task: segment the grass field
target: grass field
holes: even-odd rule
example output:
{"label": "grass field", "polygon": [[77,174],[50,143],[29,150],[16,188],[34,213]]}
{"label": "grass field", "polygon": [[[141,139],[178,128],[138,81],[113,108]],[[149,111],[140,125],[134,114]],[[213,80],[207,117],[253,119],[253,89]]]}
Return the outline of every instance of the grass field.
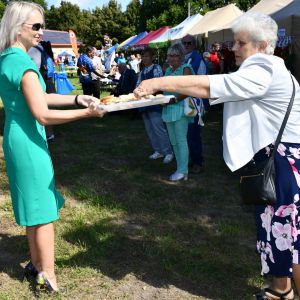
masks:
{"label": "grass field", "polygon": [[[60,286],[66,289],[63,295],[54,297],[44,295],[41,299],[92,299],[111,300],[118,299],[141,300],[163,299],[167,300],[182,299],[252,299],[251,295],[262,285],[259,258],[255,253],[255,226],[252,208],[241,207],[238,189],[238,178],[227,169],[222,159],[221,130],[221,109],[214,108],[207,114],[203,135],[205,162],[205,172],[199,175],[191,175],[188,181],[175,184],[167,181],[168,176],[175,170],[175,162],[164,166],[161,161],[150,161],[146,158],[152,152],[141,117],[131,111],[107,114],[103,119],[84,120],[55,127],[56,140],[50,147],[54,165],[57,186],[66,199],[66,204],[61,213],[61,218],[56,224],[56,269]],[[28,260],[28,249],[23,229],[14,224],[3,155],[0,151],[0,299],[32,299],[33,295],[27,282],[22,280],[22,267]],[[4,111],[0,106],[0,120],[2,133]],[[76,83],[74,94],[81,92],[75,77],[71,82]]]}

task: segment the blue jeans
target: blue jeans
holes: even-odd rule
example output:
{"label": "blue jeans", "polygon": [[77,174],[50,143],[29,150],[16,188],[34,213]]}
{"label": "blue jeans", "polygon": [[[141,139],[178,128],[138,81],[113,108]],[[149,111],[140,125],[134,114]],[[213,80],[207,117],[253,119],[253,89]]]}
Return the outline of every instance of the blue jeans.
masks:
{"label": "blue jeans", "polygon": [[189,151],[187,141],[187,137],[188,125],[189,119],[186,117],[182,117],[180,120],[172,122],[166,122],[167,127],[171,143],[172,144],[177,164],[177,171],[181,173],[187,174],[188,172],[188,165]]}
{"label": "blue jeans", "polygon": [[188,129],[187,138],[190,156],[191,162],[198,165],[202,166],[203,164],[203,157],[202,150],[203,152],[202,144],[202,140],[201,133],[202,129],[200,125],[198,123],[199,118],[200,117],[196,116],[193,122],[188,124]]}
{"label": "blue jeans", "polygon": [[147,133],[151,143],[153,150],[158,152],[159,153],[164,155],[171,154],[173,153],[168,134],[165,124],[162,119],[161,115],[162,115],[160,111],[146,111],[142,113],[142,115]]}

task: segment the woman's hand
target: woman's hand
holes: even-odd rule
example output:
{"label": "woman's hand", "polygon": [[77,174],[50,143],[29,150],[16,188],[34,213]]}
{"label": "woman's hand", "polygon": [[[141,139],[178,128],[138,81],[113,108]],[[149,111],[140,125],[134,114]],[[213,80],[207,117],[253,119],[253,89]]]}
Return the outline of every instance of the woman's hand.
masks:
{"label": "woman's hand", "polygon": [[92,103],[96,104],[96,105],[100,103],[100,100],[99,99],[92,96],[86,95],[78,95],[77,100],[78,104],[85,107],[89,107]]}
{"label": "woman's hand", "polygon": [[159,91],[159,89],[156,83],[157,83],[157,81],[154,77],[154,79],[145,80],[141,82],[141,83],[133,92],[135,96],[135,97],[140,98],[144,96],[153,94],[158,91]]}
{"label": "woman's hand", "polygon": [[107,111],[103,109],[98,106],[98,103],[91,102],[88,107],[89,112],[91,116],[98,117],[102,118],[107,112]]}

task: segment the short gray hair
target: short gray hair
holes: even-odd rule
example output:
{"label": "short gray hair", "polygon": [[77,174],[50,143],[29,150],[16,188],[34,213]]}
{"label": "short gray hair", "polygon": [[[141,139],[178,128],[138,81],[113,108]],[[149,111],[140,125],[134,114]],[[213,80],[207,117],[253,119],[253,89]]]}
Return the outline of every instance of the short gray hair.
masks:
{"label": "short gray hair", "polygon": [[182,63],[185,61],[185,51],[181,43],[177,43],[169,47],[167,51],[167,55],[171,55],[176,54],[174,55],[179,55],[180,58]]}
{"label": "short gray hair", "polygon": [[267,43],[267,46],[265,50],[265,54],[273,54],[276,47],[278,27],[276,23],[272,18],[267,15],[261,13],[255,12],[248,12],[237,18],[232,26],[233,33],[244,31],[249,32],[251,39],[254,44],[263,41]]}
{"label": "short gray hair", "polygon": [[6,8],[0,24],[0,52],[7,48],[11,47],[16,41],[18,32],[23,24],[25,23],[32,11],[36,10],[40,12],[44,18],[44,9],[39,5],[35,3],[28,2],[22,1],[18,1],[16,2],[12,2],[8,4]]}

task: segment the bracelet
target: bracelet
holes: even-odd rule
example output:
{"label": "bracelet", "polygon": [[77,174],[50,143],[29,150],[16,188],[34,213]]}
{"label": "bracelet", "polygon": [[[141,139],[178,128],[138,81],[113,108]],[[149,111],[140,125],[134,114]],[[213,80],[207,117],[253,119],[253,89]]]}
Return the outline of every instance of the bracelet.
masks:
{"label": "bracelet", "polygon": [[79,97],[78,93],[75,97],[75,103],[77,106],[81,106],[78,102],[78,97]]}

